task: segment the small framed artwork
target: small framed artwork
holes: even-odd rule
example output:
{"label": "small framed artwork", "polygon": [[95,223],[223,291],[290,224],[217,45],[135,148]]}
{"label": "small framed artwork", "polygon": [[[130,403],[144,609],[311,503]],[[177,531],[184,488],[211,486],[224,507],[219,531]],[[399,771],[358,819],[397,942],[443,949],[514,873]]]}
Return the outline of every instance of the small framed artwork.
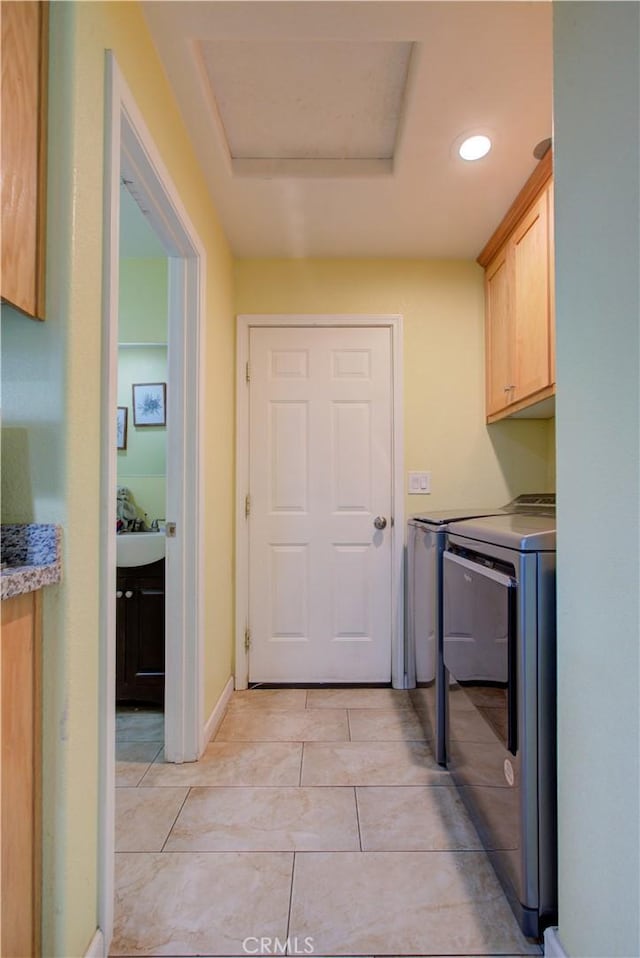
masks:
{"label": "small framed artwork", "polygon": [[133,399],[133,420],[135,426],[159,426],[166,425],[166,383],[144,383],[132,385]]}
{"label": "small framed artwork", "polygon": [[117,450],[126,450],[127,446],[128,408],[117,406]]}

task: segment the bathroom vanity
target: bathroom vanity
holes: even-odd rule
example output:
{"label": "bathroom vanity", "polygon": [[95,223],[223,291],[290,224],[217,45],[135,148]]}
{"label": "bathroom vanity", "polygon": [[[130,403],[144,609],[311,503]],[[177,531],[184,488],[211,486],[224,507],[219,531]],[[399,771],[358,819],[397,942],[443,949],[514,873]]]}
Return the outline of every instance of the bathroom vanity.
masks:
{"label": "bathroom vanity", "polygon": [[136,702],[164,705],[165,653],[165,559],[161,559],[144,565],[117,567],[116,616],[116,699],[117,703]]}

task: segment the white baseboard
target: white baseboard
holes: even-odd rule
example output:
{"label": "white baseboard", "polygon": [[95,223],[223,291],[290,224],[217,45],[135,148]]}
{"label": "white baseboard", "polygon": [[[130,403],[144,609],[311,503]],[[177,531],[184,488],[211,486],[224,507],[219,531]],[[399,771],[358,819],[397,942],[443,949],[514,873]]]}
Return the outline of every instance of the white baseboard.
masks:
{"label": "white baseboard", "polygon": [[564,949],[560,940],[557,927],[551,927],[544,930],[544,952],[545,958],[569,958],[568,954]]}
{"label": "white baseboard", "polygon": [[234,689],[234,682],[233,677],[230,677],[227,682],[203,729],[201,745],[201,754],[207,745],[215,735],[224,717],[230,697]]}
{"label": "white baseboard", "polygon": [[88,948],[85,953],[84,958],[105,958],[105,945],[104,936],[101,929],[97,929],[92,939]]}

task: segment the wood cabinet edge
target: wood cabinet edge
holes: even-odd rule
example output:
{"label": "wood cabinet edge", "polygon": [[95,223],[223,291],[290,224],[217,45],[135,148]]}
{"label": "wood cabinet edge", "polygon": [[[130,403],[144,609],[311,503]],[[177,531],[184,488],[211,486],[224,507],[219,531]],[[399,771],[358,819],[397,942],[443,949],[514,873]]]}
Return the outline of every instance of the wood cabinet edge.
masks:
{"label": "wood cabinet edge", "polygon": [[478,256],[476,261],[484,268],[488,266],[508,239],[519,222],[547,185],[552,175],[552,151],[550,148],[540,161],[518,194],[497,228]]}
{"label": "wood cabinet edge", "polygon": [[42,890],[43,867],[42,862],[42,812],[43,808],[42,737],[43,714],[42,701],[43,690],[42,685],[43,672],[42,623],[42,589],[36,589],[33,596],[34,634],[34,661],[33,665],[34,697],[34,726],[35,732],[33,756],[34,770],[33,823],[34,856],[33,861],[33,900],[34,914],[36,919],[32,930],[34,955],[39,956],[41,952]]}
{"label": "wood cabinet edge", "polygon": [[[515,414],[537,403],[550,398],[554,396],[556,392],[555,383],[531,395],[496,412],[486,416],[486,423],[489,424],[511,417]],[[541,418],[551,418],[546,416]],[[537,417],[529,417],[533,419]]]}
{"label": "wood cabinet edge", "polygon": [[49,0],[40,0],[39,86],[38,151],[38,197],[37,228],[38,232],[37,249],[35,303],[35,320],[44,321],[46,304],[45,297],[46,271],[47,209],[48,109],[49,34]]}

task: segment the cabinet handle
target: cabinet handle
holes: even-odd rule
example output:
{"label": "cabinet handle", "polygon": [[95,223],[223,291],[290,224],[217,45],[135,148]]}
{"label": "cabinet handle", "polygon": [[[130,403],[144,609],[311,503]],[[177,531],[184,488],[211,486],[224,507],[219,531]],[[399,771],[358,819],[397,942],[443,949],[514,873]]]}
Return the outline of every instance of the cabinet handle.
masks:
{"label": "cabinet handle", "polygon": [[122,590],[118,590],[116,593],[116,598],[118,599],[122,598],[123,594]]}
{"label": "cabinet handle", "polygon": [[133,591],[127,590],[125,593],[125,598],[130,599],[133,595]]}

